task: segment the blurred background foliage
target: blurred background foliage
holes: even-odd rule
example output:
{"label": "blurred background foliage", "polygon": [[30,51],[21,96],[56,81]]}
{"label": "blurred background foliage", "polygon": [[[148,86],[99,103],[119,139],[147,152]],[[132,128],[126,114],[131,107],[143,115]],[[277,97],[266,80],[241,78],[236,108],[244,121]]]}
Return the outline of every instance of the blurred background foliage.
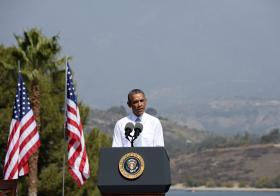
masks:
{"label": "blurred background foliage", "polygon": [[[6,145],[9,133],[9,128],[12,116],[12,108],[14,103],[19,66],[20,65],[22,74],[30,97],[32,96],[31,91],[32,82],[36,84],[40,90],[40,109],[39,113],[40,121],[40,139],[42,144],[39,150],[38,175],[38,195],[62,195],[63,159],[66,147],[66,142],[64,139],[64,122],[65,66],[65,56],[60,56],[61,48],[58,41],[59,37],[56,35],[49,38],[44,35],[39,29],[33,28],[24,32],[22,36],[15,35],[17,45],[13,46],[8,46],[0,45],[0,109],[0,157],[1,162],[0,167],[0,174],[3,179],[3,168],[6,151]],[[65,168],[65,195],[100,195],[96,184],[96,180],[99,158],[99,152],[101,147],[111,146],[111,138],[97,129],[93,129],[85,132],[87,153],[89,158],[91,177],[86,181],[85,185],[79,189],[67,171],[67,162]],[[27,195],[28,187],[28,176],[19,178],[19,195]],[[79,107],[83,124],[86,125],[89,109],[84,103],[80,102]]]}

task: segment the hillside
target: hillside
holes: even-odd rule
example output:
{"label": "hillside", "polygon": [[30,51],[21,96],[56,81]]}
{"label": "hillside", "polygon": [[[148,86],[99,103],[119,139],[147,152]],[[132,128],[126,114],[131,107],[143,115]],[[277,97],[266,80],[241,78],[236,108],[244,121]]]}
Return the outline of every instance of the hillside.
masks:
{"label": "hillside", "polygon": [[263,187],[270,187],[276,186],[280,187],[280,145],[253,145],[249,146],[231,148],[210,149],[195,153],[189,154],[183,154],[171,160],[172,176],[173,182],[174,184],[183,182],[188,186],[197,186],[201,185],[216,186],[232,186],[237,184],[240,186],[249,186],[262,188]]}
{"label": "hillside", "polygon": [[[209,132],[196,130],[197,129],[192,129],[187,126],[180,125],[177,123],[166,118],[159,117],[163,127],[164,133],[165,145],[169,155],[172,157],[176,155],[176,154],[185,153],[185,149],[191,144],[195,144],[202,141],[211,134]],[[98,128],[112,137],[114,126],[117,120],[123,117],[127,113],[123,107],[113,107],[105,111],[96,109],[92,110],[91,111],[88,119],[88,123],[86,129]]]}
{"label": "hillside", "polygon": [[[269,144],[258,144],[262,140],[251,140],[247,134],[232,137],[224,135],[215,134],[190,128],[163,117],[159,117],[162,123],[164,132],[165,146],[170,158],[172,174],[172,184],[182,183],[188,186],[197,186],[201,185],[214,186],[232,186],[238,184],[239,186],[266,187],[280,187],[280,146]],[[111,136],[112,135],[115,122],[126,114],[124,107],[113,107],[105,111],[95,109],[91,111],[88,120],[87,130],[97,128]],[[280,139],[279,134],[279,130],[275,131],[275,142],[279,143]],[[269,136],[274,136],[273,134]]]}

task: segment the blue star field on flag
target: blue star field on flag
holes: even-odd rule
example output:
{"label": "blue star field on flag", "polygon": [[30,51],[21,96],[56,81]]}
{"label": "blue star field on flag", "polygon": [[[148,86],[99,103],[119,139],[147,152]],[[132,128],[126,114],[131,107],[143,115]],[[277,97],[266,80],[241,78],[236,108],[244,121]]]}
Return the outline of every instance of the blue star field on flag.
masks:
{"label": "blue star field on flag", "polygon": [[67,65],[67,98],[72,100],[73,101],[77,104],[77,98],[75,94],[75,90],[72,78],[72,75],[71,70],[68,64]]}
{"label": "blue star field on flag", "polygon": [[18,120],[20,121],[25,115],[26,114],[31,110],[29,97],[28,97],[26,89],[25,84],[23,81],[21,74],[19,74],[19,76],[18,80],[16,93],[15,102],[13,109],[13,119]]}

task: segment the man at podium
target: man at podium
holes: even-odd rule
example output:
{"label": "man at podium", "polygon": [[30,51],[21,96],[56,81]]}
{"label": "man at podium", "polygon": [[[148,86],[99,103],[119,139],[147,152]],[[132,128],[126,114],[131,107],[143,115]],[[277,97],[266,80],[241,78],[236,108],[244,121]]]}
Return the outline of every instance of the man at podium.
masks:
{"label": "man at podium", "polygon": [[128,98],[127,103],[132,112],[129,116],[124,117],[117,121],[114,130],[113,138],[112,147],[149,147],[164,146],[164,142],[162,126],[159,119],[153,116],[146,113],[145,111],[147,103],[147,99],[144,92],[139,89],[132,89],[128,94]]}

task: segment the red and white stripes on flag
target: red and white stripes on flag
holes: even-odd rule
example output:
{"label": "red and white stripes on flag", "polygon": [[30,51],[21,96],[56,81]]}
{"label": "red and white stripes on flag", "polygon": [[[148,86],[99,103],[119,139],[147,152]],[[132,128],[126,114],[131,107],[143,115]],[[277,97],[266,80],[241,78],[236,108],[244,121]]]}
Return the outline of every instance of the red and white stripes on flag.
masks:
{"label": "red and white stripes on flag", "polygon": [[26,89],[25,84],[20,73],[19,72],[16,94],[13,110],[12,120],[10,125],[10,129],[7,147],[7,151],[5,159],[4,170],[4,179],[7,180],[14,179],[18,179],[18,176],[22,176],[27,174],[29,170],[28,161],[31,155],[36,151],[37,151],[41,144],[39,139],[39,135],[34,115],[30,105],[29,97],[28,97]]}
{"label": "red and white stripes on flag", "polygon": [[67,87],[67,97],[66,101],[67,105],[66,118],[66,128],[68,140],[68,168],[69,172],[78,185],[81,186],[89,176],[90,171],[89,170],[89,165],[88,158],[86,152],[85,140],[84,139],[83,130],[78,107],[77,100],[73,83],[71,70],[68,62],[66,68],[67,75],[66,73]]}

